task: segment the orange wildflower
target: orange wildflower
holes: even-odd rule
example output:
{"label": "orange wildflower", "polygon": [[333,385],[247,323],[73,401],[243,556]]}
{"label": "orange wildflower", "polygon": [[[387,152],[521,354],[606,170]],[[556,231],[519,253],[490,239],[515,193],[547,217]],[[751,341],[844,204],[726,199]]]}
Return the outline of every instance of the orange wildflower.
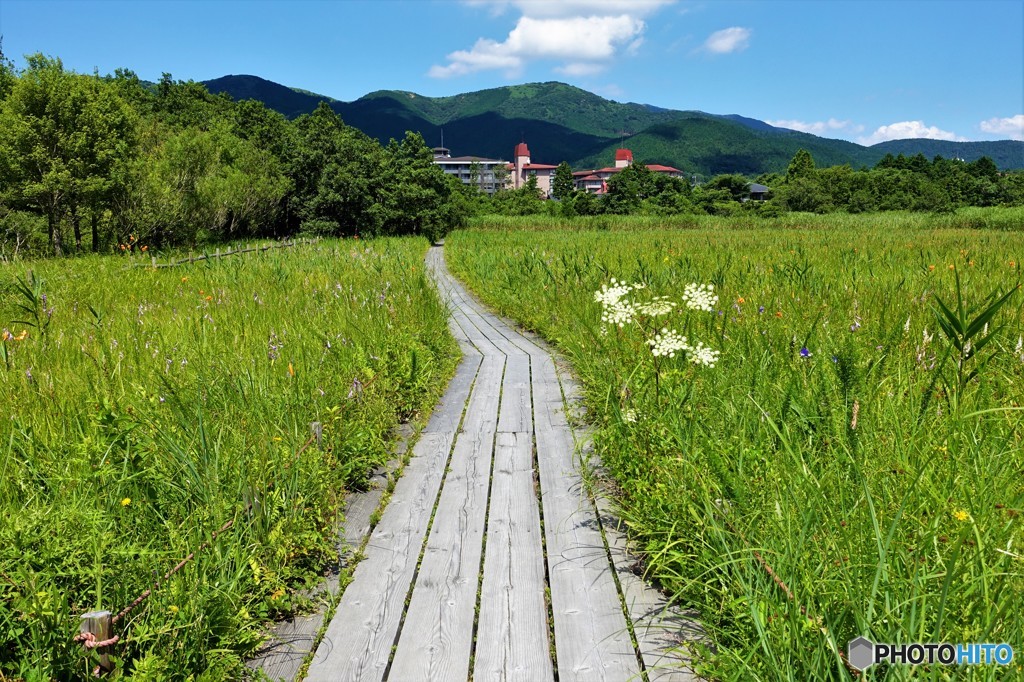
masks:
{"label": "orange wildflower", "polygon": [[294,377],[295,373],[292,363],[289,363],[288,368],[288,375]]}
{"label": "orange wildflower", "polygon": [[948,267],[949,270],[953,270],[955,269],[955,265],[953,264],[949,264]]}
{"label": "orange wildflower", "polygon": [[745,303],[745,299],[743,297],[740,297],[737,299],[737,303],[741,304]]}
{"label": "orange wildflower", "polygon": [[774,314],[778,318],[782,318],[783,316],[783,315],[782,311],[778,311]]}
{"label": "orange wildflower", "polygon": [[20,342],[26,339],[28,335],[28,331],[26,330],[22,330],[20,334],[16,337],[13,339]]}
{"label": "orange wildflower", "polygon": [[0,340],[5,342],[14,339],[14,337],[9,330],[5,329],[0,334]]}
{"label": "orange wildflower", "polygon": [[935,265],[929,265],[928,267],[929,271],[934,271],[935,269]]}

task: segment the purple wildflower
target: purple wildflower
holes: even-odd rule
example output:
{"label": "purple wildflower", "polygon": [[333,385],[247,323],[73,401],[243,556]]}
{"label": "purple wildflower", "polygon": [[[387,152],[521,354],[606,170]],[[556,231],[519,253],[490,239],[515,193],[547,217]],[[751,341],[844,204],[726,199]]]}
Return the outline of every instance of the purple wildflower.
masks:
{"label": "purple wildflower", "polygon": [[805,359],[811,357],[811,353],[805,346],[801,348],[800,353],[800,357]]}

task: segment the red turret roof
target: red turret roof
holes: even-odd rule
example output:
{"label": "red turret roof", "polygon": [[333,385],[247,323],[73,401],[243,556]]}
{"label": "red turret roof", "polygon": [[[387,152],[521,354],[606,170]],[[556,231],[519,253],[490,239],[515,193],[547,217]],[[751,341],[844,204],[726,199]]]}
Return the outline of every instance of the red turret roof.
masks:
{"label": "red turret roof", "polygon": [[516,157],[520,157],[524,156],[529,157],[530,153],[527,145],[524,141],[516,145],[513,156]]}
{"label": "red turret roof", "polygon": [[633,157],[631,150],[627,149],[616,149],[615,160],[618,161],[623,161],[621,160],[632,161]]}

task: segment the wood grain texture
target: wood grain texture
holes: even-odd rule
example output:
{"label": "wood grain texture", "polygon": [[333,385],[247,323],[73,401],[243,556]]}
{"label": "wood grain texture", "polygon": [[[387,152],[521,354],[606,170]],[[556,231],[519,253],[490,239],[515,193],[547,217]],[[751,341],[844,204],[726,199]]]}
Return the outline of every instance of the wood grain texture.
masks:
{"label": "wood grain texture", "polygon": [[574,462],[575,442],[566,422],[560,388],[553,363],[549,358],[535,362],[533,376],[535,433],[538,461],[559,680],[586,682],[598,681],[617,682],[640,679],[640,670],[594,510],[583,490]]}
{"label": "wood grain texture", "polygon": [[553,680],[553,668],[548,645],[548,624],[544,593],[545,582],[539,513],[533,482],[532,441],[530,432],[497,434],[483,578],[473,680],[477,682],[544,682]]}
{"label": "wood grain texture", "polygon": [[357,565],[352,582],[343,593],[334,618],[328,627],[311,664],[306,680],[327,682],[337,680],[370,681],[382,679],[398,629],[405,598],[412,579],[429,518],[435,502],[454,434],[434,432],[422,434],[413,451],[413,455],[368,543],[365,559]]}
{"label": "wood grain texture", "polygon": [[457,440],[418,575],[389,676],[390,680],[464,680],[468,677],[472,640],[472,636],[494,437],[494,431],[460,433]]}

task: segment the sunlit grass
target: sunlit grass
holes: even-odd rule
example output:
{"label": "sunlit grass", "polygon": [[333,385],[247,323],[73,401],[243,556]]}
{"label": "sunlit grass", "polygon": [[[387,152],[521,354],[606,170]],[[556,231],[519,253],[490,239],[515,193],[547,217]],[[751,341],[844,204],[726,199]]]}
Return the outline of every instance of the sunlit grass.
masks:
{"label": "sunlit grass", "polygon": [[[956,273],[969,306],[1019,286],[1024,245],[1012,231],[930,229],[916,218],[828,216],[791,229],[747,228],[725,221],[684,230],[631,229],[633,220],[610,224],[608,230],[458,231],[445,246],[450,267],[490,304],[550,338],[566,353],[584,382],[603,465],[621,492],[622,512],[649,570],[683,605],[698,607],[714,647],[702,656],[702,670],[712,678],[794,680],[850,678],[837,652],[859,634],[878,642],[989,641],[1024,646],[1024,536],[1024,423],[1024,294],[1012,296],[982,335],[995,334],[982,353],[970,359],[981,371],[961,386],[952,364],[940,362],[949,345],[935,318],[935,297],[956,302]],[[715,368],[695,367],[683,357],[655,359],[640,328],[605,328],[593,293],[612,278],[648,284],[648,293],[678,300],[688,282],[713,283],[720,302],[712,314],[663,319],[722,352]],[[866,679],[940,679],[966,671],[898,667],[872,669]],[[988,667],[970,671],[977,679],[1006,679],[1019,672]],[[791,601],[765,569],[766,563],[795,595]]]}
{"label": "sunlit grass", "polygon": [[[128,267],[128,258],[98,257],[6,265],[0,269],[0,328],[7,330],[0,358],[0,499],[3,509],[0,533],[0,575],[0,673],[40,680],[86,675],[92,668],[72,639],[80,613],[99,607],[118,611],[230,518],[237,523],[118,626],[122,640],[113,651],[124,671],[177,678],[203,673],[211,680],[239,676],[242,657],[260,640],[261,620],[293,608],[291,587],[314,577],[335,556],[332,527],[343,494],[363,484],[368,470],[386,459],[392,426],[428,411],[449,377],[457,350],[447,331],[445,310],[422,272],[425,239],[393,239],[368,242],[332,241],[163,269]],[[298,452],[309,437],[311,421],[323,424],[323,445]]]}

